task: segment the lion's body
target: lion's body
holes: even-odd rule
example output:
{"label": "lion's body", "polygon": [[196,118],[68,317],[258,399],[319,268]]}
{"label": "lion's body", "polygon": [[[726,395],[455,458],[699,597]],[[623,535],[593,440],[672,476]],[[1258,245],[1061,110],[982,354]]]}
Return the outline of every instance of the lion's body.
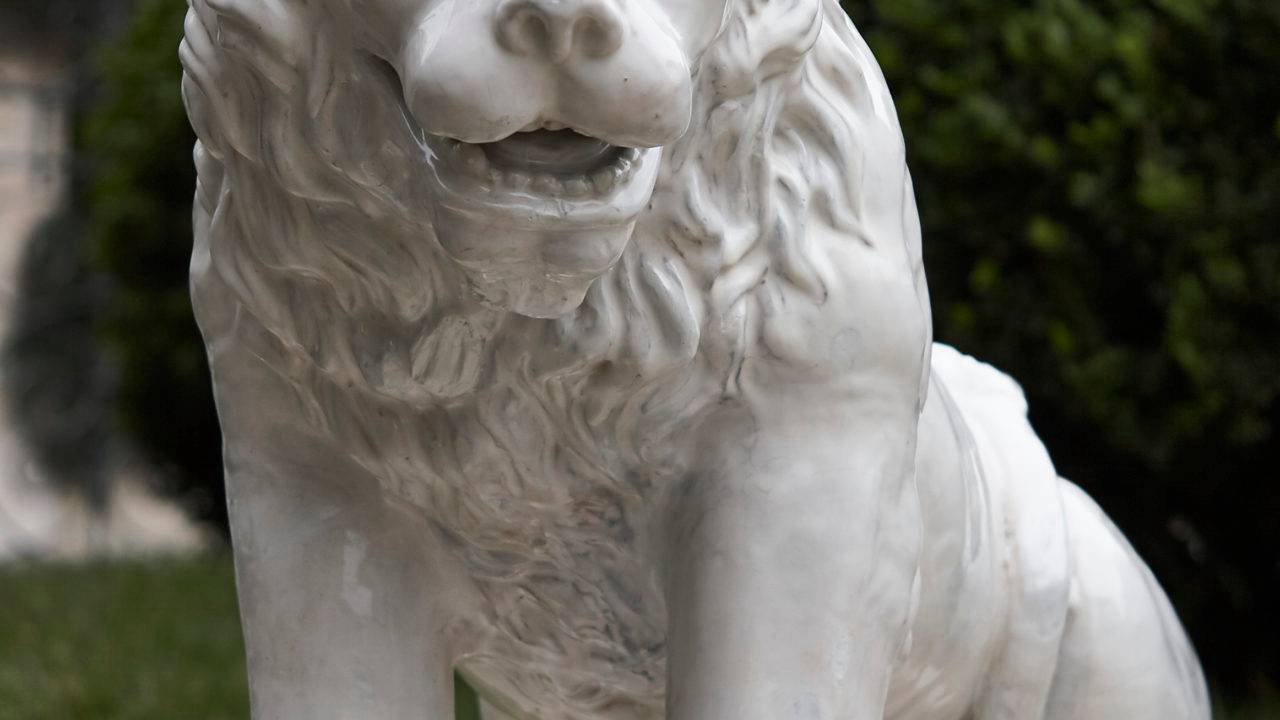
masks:
{"label": "lion's body", "polygon": [[[893,104],[869,52],[834,1],[729,0],[721,33],[700,57],[691,81],[692,127],[662,150],[654,191],[625,248],[571,312],[538,320],[573,292],[524,278],[519,299],[543,313],[534,318],[500,307],[502,286],[442,246],[420,127],[410,117],[430,114],[386,77],[397,70],[357,49],[351,0],[195,0],[183,49],[187,102],[200,137],[193,294],[209,350],[223,426],[237,564],[256,717],[436,717],[452,708],[449,677],[457,668],[496,705],[522,720],[741,720],[761,719],[836,720],[872,712],[894,720],[1199,719],[1207,713],[1194,656],[1144,567],[1057,478],[1012,381],[932,343],[918,223]],[[1145,714],[1120,714],[1109,695],[1090,708],[1075,699],[1095,686],[1109,601],[1156,621],[1132,645],[1149,668],[1118,695],[1154,708]],[[1115,549],[1118,596],[1081,581],[1079,547]]]}
{"label": "lion's body", "polygon": [[[562,437],[554,428],[591,425],[551,416],[535,398],[509,399],[505,414],[486,415],[468,404],[428,420],[414,407],[340,394],[314,401],[356,403],[345,412],[362,419],[371,442],[345,479],[353,483],[379,483],[378,477],[360,471],[393,457],[406,459],[400,482],[354,490],[393,498],[426,515],[468,568],[448,576],[457,600],[446,635],[454,666],[484,692],[493,720],[655,720],[664,717],[667,654],[661,535],[669,528],[662,511],[684,467],[669,464],[667,474],[643,475],[637,467],[577,456],[573,472],[547,472],[544,463],[582,451],[582,438]],[[1096,667],[1112,645],[1105,636],[1083,643],[1082,658],[1059,657],[1069,617],[1094,608],[1121,613],[1100,623],[1113,632],[1146,615],[1143,605],[1153,602],[1156,624],[1137,633],[1141,645],[1125,645],[1126,664],[1141,663],[1149,686],[1136,693],[1152,718],[1205,717],[1207,705],[1193,652],[1147,571],[1095,508],[1061,483],[1028,423],[1021,393],[1009,378],[944,346],[935,346],[932,388],[922,420],[916,482],[924,531],[909,640],[894,665],[885,720],[952,720],[1035,717],[1056,720],[1144,717],[1087,706],[1054,714],[1033,714],[1062,683],[1080,683],[1079,696],[1089,699],[1116,681]],[[1075,563],[1100,556],[1099,547],[1110,556],[1101,587],[1087,597],[1077,585]],[[508,445],[532,424],[544,428],[535,446]],[[302,407],[289,407],[271,428],[277,438],[288,418],[306,415]],[[258,353],[263,336],[252,334],[235,343]],[[422,458],[451,466],[453,471],[423,472]],[[266,394],[262,385],[241,383],[257,403]],[[1125,700],[1136,694],[1121,682]],[[316,440],[336,445],[336,435]]]}

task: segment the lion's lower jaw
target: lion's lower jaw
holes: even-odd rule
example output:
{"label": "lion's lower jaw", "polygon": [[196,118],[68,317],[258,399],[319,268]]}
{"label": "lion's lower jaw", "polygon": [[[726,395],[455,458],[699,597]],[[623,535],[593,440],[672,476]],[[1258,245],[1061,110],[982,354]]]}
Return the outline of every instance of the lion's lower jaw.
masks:
{"label": "lion's lower jaw", "polygon": [[586,294],[596,276],[563,278],[550,276],[526,277],[517,274],[507,275],[492,275],[480,272],[467,272],[472,287],[487,305],[534,319],[552,319],[560,317],[575,310],[584,302]]}
{"label": "lion's lower jaw", "polygon": [[606,273],[618,262],[631,239],[636,224],[634,219],[614,227],[550,230],[485,226],[466,216],[438,213],[436,231],[442,248],[464,272],[471,286],[487,305],[533,318],[553,319],[573,311],[581,305],[593,282]]}
{"label": "lion's lower jaw", "polygon": [[[471,285],[489,305],[532,318],[551,319],[565,315],[581,305],[590,286],[618,262],[631,239],[638,220],[654,196],[663,152],[660,147],[644,150],[612,148],[615,163],[600,170],[613,180],[585,197],[568,191],[570,185],[583,183],[570,153],[562,167],[539,178],[553,184],[514,189],[503,180],[504,172],[528,171],[526,167],[508,159],[501,151],[491,151],[494,163],[506,159],[505,170],[497,165],[484,177],[471,177],[446,164],[434,177],[434,194],[431,199],[432,229],[441,248],[466,273]],[[489,156],[473,147],[472,155]]]}

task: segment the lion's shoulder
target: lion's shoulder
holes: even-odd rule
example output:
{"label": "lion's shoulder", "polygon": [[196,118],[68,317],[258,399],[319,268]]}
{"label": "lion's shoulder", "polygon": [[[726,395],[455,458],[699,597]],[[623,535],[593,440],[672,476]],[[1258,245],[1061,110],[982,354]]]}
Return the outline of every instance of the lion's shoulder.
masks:
{"label": "lion's shoulder", "polygon": [[932,368],[960,407],[993,407],[1022,416],[1026,415],[1028,407],[1024,391],[1012,377],[994,367],[945,344],[935,343],[932,348]]}

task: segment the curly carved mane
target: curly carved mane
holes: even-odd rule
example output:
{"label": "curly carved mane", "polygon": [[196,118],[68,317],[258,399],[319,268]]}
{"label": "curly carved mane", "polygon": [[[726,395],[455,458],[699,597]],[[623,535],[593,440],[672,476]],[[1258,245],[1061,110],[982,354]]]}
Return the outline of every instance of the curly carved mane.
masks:
{"label": "curly carved mane", "polygon": [[[465,283],[413,216],[420,158],[392,88],[360,81],[368,55],[354,48],[353,38],[335,37],[335,9],[301,0],[194,0],[187,24],[184,92],[199,138],[200,208],[208,217],[196,253],[270,330],[334,376],[429,401],[461,395],[483,379],[486,343],[500,330],[537,333],[533,323],[468,308],[466,328],[447,320],[463,306]],[[887,88],[869,51],[834,0],[732,0],[723,33],[697,66],[694,120],[687,136],[668,150],[655,200],[624,260],[596,288],[575,317],[560,319],[556,329],[589,339],[579,360],[620,359],[653,368],[692,358],[704,321],[729,314],[764,284],[785,283],[819,303],[823,295],[823,269],[806,227],[819,222],[854,242],[909,243],[918,258],[918,236],[907,223],[891,238],[861,222],[867,194],[859,179],[868,164],[901,158],[901,147],[876,147],[896,134],[896,119]],[[657,326],[669,347],[635,347],[633,321]],[[440,358],[441,348],[461,346],[467,357]],[[386,347],[391,337],[416,339],[410,346]]]}
{"label": "curly carved mane", "polygon": [[[184,92],[199,141],[193,291],[203,330],[211,339],[230,334],[239,321],[216,314],[229,304],[205,299],[230,292],[265,331],[264,353],[295,390],[298,416],[320,431],[353,443],[352,454],[386,490],[426,510],[443,533],[455,538],[495,605],[510,596],[499,589],[538,578],[537,603],[497,608],[486,632],[503,647],[500,656],[476,651],[475,666],[535,660],[546,672],[525,682],[552,686],[587,716],[628,697],[647,697],[636,715],[663,702],[653,679],[663,677],[664,602],[656,579],[635,585],[637,559],[621,548],[654,546],[643,521],[683,463],[675,436],[706,408],[734,393],[735,366],[759,344],[763,315],[781,296],[821,305],[836,268],[823,243],[899,246],[910,262],[925,303],[918,230],[895,112],[879,67],[835,0],[731,0],[723,32],[696,65],[694,120],[686,136],[666,150],[655,196],[620,263],[594,285],[581,309],[555,321],[530,320],[478,305],[421,216],[420,150],[393,83],[368,83],[371,56],[337,31],[344,0],[193,0],[183,47]],[[571,674],[575,663],[535,619],[603,616],[613,622],[566,628],[622,667],[605,686]],[[902,166],[902,186],[886,188],[862,182],[868,170]],[[591,560],[565,581],[566,549],[578,543],[594,549]]]}

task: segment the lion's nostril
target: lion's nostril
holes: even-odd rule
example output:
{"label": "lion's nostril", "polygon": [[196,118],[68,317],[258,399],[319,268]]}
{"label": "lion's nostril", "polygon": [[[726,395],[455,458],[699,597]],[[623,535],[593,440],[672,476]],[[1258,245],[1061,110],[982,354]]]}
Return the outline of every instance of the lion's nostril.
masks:
{"label": "lion's nostril", "polygon": [[503,0],[498,6],[495,18],[495,31],[500,44],[507,51],[520,55],[538,55],[557,64],[565,62],[576,54],[594,58],[607,57],[620,49],[623,38],[623,19],[611,0]]}
{"label": "lion's nostril", "polygon": [[502,47],[513,53],[524,55],[531,54],[550,47],[552,43],[552,35],[543,17],[526,7],[517,7],[518,3],[508,3],[500,11],[496,29]]}
{"label": "lion's nostril", "polygon": [[583,52],[588,56],[597,58],[606,57],[618,50],[622,43],[622,30],[621,23],[606,13],[596,15],[590,15],[579,20],[578,24]]}

